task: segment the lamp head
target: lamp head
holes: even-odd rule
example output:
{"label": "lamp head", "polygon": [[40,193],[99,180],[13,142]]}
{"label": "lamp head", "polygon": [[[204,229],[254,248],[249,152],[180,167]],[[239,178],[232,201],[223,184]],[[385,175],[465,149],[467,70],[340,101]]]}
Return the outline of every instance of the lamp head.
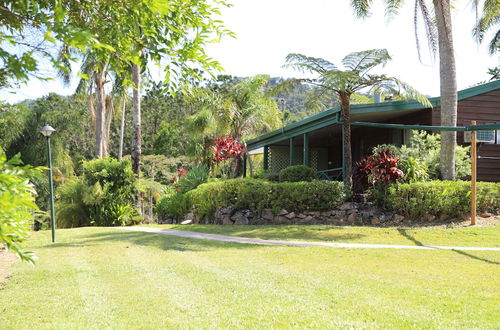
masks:
{"label": "lamp head", "polygon": [[46,137],[50,137],[51,135],[55,130],[54,128],[47,124],[46,124],[40,129],[40,133]]}

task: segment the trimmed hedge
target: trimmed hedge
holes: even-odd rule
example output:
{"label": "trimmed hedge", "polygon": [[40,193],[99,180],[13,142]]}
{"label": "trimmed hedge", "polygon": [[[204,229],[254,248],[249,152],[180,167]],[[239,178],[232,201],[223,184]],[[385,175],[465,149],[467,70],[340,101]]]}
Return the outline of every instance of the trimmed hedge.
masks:
{"label": "trimmed hedge", "polygon": [[156,209],[158,214],[162,218],[176,218],[187,212],[194,207],[197,215],[202,218],[214,216],[216,209],[232,205],[236,209],[250,209],[256,211],[260,211],[267,208],[277,211],[283,209],[290,211],[322,210],[331,209],[339,205],[349,197],[349,193],[341,182],[316,181],[308,182],[290,182],[278,183],[255,179],[243,178],[201,184],[195,189],[183,194],[178,194],[161,201]]}
{"label": "trimmed hedge", "polygon": [[[389,186],[386,190],[380,189],[371,191],[378,205],[396,213],[402,214],[411,218],[418,218],[427,215],[431,215],[440,216],[445,214],[451,217],[460,217],[465,215],[470,211],[471,191],[471,183],[466,181],[432,181],[428,182],[420,182],[405,184],[397,184]],[[482,182],[477,182],[477,208],[478,212],[483,212],[500,213],[500,183]]]}
{"label": "trimmed hedge", "polygon": [[282,169],[279,173],[279,181],[284,182],[295,182],[306,181],[310,182],[316,179],[316,172],[311,168],[304,165],[295,165]]}

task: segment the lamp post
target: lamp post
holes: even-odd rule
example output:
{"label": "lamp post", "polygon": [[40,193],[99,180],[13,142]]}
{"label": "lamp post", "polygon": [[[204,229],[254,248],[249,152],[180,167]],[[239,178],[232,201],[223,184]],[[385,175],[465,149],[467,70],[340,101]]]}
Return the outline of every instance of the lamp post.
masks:
{"label": "lamp post", "polygon": [[50,138],[51,134],[56,130],[47,124],[40,129],[40,133],[46,137],[47,145],[48,158],[49,176],[50,201],[51,213],[51,222],[52,240],[53,244],[55,241],[55,223],[54,200],[53,182],[52,173],[52,162],[51,157]]}

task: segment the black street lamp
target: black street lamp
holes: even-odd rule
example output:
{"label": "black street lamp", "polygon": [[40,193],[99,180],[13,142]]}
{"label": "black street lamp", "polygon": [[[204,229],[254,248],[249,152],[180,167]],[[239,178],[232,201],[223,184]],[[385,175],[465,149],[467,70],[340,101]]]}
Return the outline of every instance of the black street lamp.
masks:
{"label": "black street lamp", "polygon": [[40,129],[40,133],[46,137],[47,145],[48,156],[49,178],[50,199],[51,213],[51,222],[52,238],[52,242],[55,243],[55,222],[54,201],[54,197],[52,171],[51,149],[50,146],[50,138],[51,134],[56,130],[47,124]]}

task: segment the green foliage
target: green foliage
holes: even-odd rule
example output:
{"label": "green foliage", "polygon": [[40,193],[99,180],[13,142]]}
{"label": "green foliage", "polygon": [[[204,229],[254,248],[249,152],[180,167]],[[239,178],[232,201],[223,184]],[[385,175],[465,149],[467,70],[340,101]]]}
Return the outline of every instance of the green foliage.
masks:
{"label": "green foliage", "polygon": [[191,168],[177,183],[178,189],[179,187],[180,192],[184,193],[194,189],[207,181],[209,174],[209,170],[207,166],[202,164],[203,165],[197,165]]}
{"label": "green foliage", "polygon": [[135,185],[135,177],[129,161],[119,161],[109,158],[103,158],[83,163],[84,175],[80,178],[61,186],[57,191],[59,197],[57,204],[59,223],[62,227],[71,227],[91,225],[99,226],[129,225],[139,221],[138,212],[132,204],[136,190]]}
{"label": "green foliage", "polygon": [[188,199],[186,195],[181,193],[175,193],[175,194],[163,198],[157,203],[155,207],[155,211],[159,218],[163,219],[170,218],[178,218],[184,215],[188,212],[189,208],[189,204]]}
{"label": "green foliage", "polygon": [[296,182],[305,181],[309,182],[316,179],[316,175],[315,171],[311,168],[304,165],[297,165],[293,166],[290,166],[284,169],[279,172],[279,181],[284,182]]}
{"label": "green foliage", "polygon": [[83,178],[77,178],[67,182],[66,184],[60,186],[57,190],[58,199],[56,202],[56,212],[57,228],[68,228],[81,227],[90,225],[89,211],[84,201],[85,195],[89,193],[87,187],[83,182]]}
{"label": "green foliage", "polygon": [[[184,167],[189,167],[191,164],[187,157],[182,156],[178,157],[169,157],[162,155],[145,155],[141,157],[141,169],[142,175],[155,181],[166,185],[176,175],[179,168]],[[130,159],[130,156],[126,156],[125,159]]]}
{"label": "green foliage", "polygon": [[249,209],[257,211],[267,208],[276,210],[285,209],[289,211],[321,210],[334,208],[347,199],[350,194],[340,182],[317,181],[307,182],[293,182],[275,183],[262,180],[241,178],[235,179],[206,183],[184,194],[177,194],[160,202],[161,207],[157,207],[158,214],[165,218],[182,216],[187,210],[194,208],[200,217],[212,217],[217,209],[231,205],[237,209]]}
{"label": "green foliage", "polygon": [[30,166],[22,166],[19,154],[8,161],[4,152],[0,148],[0,246],[3,245],[8,249],[13,251],[18,257],[25,261],[33,262],[33,257],[32,253],[24,250],[20,244],[29,237],[30,229],[30,224],[33,220],[34,216],[38,211],[34,196],[36,193],[33,187],[29,183],[30,177],[39,176],[42,168],[33,168]]}
{"label": "green foliage", "polygon": [[[425,131],[414,131],[408,144],[400,147],[392,145],[381,145],[374,148],[373,153],[375,153],[379,150],[388,148],[393,150],[395,156],[400,158],[403,172],[405,173],[410,172],[411,180],[415,180],[424,181],[428,179],[432,180],[441,179],[440,163],[441,137],[439,134],[430,134]],[[457,178],[463,178],[471,175],[471,159],[469,153],[471,147],[456,146],[455,153],[455,169]],[[420,172],[421,178],[418,177]]]}
{"label": "green foliage", "polygon": [[400,160],[399,165],[404,174],[404,175],[400,180],[401,183],[410,183],[422,181],[427,181],[429,178],[427,165],[420,160],[412,156],[408,156],[408,157]]}
{"label": "green foliage", "polygon": [[[399,184],[388,187],[385,191],[379,190],[372,190],[373,194],[378,204],[394,212],[402,214],[411,218],[418,218],[427,215],[434,215],[438,217],[445,214],[451,217],[460,217],[468,213],[470,209],[471,187],[470,182],[462,181],[431,181],[429,182],[420,182],[405,184]],[[477,187],[477,208],[479,212],[487,212],[500,213],[500,183],[478,182]]]}

